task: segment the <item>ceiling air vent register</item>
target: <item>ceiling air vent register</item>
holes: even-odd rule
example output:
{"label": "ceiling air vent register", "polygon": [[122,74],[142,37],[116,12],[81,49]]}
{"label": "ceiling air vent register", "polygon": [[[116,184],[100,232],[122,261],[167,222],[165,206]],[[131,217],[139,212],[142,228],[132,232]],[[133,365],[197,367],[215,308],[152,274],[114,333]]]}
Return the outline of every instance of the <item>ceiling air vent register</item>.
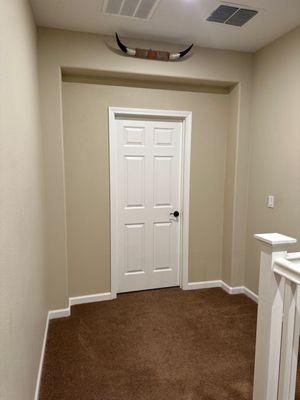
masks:
{"label": "ceiling air vent register", "polygon": [[121,16],[129,18],[139,19],[142,20],[146,20],[150,19],[154,12],[160,0],[105,0],[103,12],[107,15]]}
{"label": "ceiling air vent register", "polygon": [[245,8],[241,8],[239,5],[229,4],[231,5],[224,4],[221,5],[214,11],[211,14],[207,19],[207,21],[215,22],[230,25],[236,26],[240,27],[244,25],[258,13],[259,11]]}

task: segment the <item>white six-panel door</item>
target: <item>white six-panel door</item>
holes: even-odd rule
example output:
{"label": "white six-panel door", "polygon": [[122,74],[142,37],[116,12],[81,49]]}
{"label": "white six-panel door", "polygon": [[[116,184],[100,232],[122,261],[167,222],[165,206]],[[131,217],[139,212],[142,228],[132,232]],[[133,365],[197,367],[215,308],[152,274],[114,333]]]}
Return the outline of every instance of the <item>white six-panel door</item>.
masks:
{"label": "white six-panel door", "polygon": [[117,132],[117,165],[118,230],[117,234],[118,252],[118,293],[123,292],[175,286],[179,285],[180,224],[181,216],[176,218],[169,214],[175,211],[181,212],[181,170],[182,122],[161,120],[124,119],[116,120]]}

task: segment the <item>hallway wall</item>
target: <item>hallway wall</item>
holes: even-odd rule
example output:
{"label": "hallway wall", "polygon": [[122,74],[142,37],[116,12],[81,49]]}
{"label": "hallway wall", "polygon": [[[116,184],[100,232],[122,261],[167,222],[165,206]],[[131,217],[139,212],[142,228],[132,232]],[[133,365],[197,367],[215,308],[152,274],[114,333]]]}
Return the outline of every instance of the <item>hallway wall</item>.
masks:
{"label": "hallway wall", "polygon": [[[246,269],[245,284],[257,294],[259,273],[259,246],[253,238],[253,233],[278,232],[300,239],[300,158],[299,154],[300,144],[300,78],[300,27],[262,49],[255,56],[253,106],[251,133],[252,150],[249,188]],[[275,209],[267,208],[266,202],[268,194],[275,195]],[[299,250],[299,244],[290,249]]]}
{"label": "hallway wall", "polygon": [[0,0],[0,174],[0,346],[0,398],[4,400],[33,400],[47,315],[44,246],[45,218],[42,148],[39,112],[36,29],[29,4],[26,0]]}
{"label": "hallway wall", "polygon": [[104,85],[63,82],[64,155],[65,154],[68,266],[69,292],[71,297],[110,291],[110,222],[109,187],[108,106],[168,109],[193,111],[192,134],[190,216],[189,282],[221,279],[224,199],[225,161],[227,144],[229,108],[229,96],[225,94],[196,93],[154,89],[120,87]]}
{"label": "hallway wall", "polygon": [[[234,134],[236,147],[233,152],[237,159],[233,165],[234,189],[230,204],[226,204],[233,216],[232,229],[228,229],[227,233],[233,237],[223,245],[233,244],[227,250],[233,256],[228,260],[235,260],[240,269],[244,271],[245,259],[244,247],[239,243],[245,243],[248,164],[249,148],[248,144],[249,113],[252,83],[252,54],[194,47],[192,56],[180,62],[164,62],[135,59],[121,55],[115,49],[114,38],[100,35],[41,28],[39,32],[39,63],[42,115],[42,126],[46,149],[46,160],[47,232],[47,252],[49,292],[49,307],[53,309],[67,307],[69,298],[66,210],[63,139],[61,67],[81,69],[89,74],[113,74],[122,76],[125,81],[129,74],[140,77],[144,74],[151,78],[165,82],[181,82],[187,79],[191,85],[199,79],[203,84],[226,85],[238,84],[239,92],[237,103],[238,118]],[[179,51],[178,45],[132,40],[132,46],[163,49],[168,48],[172,51]],[[230,261],[229,270],[234,266]],[[227,283],[231,284],[231,274]]]}

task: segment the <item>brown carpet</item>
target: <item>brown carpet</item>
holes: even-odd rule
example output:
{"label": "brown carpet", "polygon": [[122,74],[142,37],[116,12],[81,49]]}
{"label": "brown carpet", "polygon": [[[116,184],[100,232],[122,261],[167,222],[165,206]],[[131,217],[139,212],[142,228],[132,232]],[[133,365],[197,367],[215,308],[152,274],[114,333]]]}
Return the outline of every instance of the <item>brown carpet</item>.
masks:
{"label": "brown carpet", "polygon": [[123,294],[118,296],[117,300],[76,306],[72,307],[72,317],[51,321],[50,323],[40,395],[40,400],[194,400],[251,400],[254,358],[256,321],[256,304],[243,295],[230,296],[221,289],[213,289],[193,291],[183,291],[177,288]]}

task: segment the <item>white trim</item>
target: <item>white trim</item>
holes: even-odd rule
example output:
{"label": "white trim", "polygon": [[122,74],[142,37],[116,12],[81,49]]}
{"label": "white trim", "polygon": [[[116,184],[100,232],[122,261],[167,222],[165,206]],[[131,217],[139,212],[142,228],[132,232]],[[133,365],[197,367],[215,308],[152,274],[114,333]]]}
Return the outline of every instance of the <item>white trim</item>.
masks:
{"label": "white trim", "polygon": [[147,109],[109,107],[109,143],[110,165],[110,212],[111,234],[111,293],[116,296],[118,285],[118,238],[118,222],[117,218],[118,212],[118,208],[117,165],[117,153],[115,150],[117,146],[116,122],[116,117],[129,116],[171,118],[175,118],[183,122],[183,147],[182,152],[183,160],[182,167],[183,171],[182,178],[182,210],[181,247],[180,284],[181,288],[185,288],[188,284],[188,264],[189,242],[189,233],[190,173],[191,146],[192,124],[192,113],[188,111],[160,110]]}
{"label": "white trim", "polygon": [[192,115],[192,112],[188,111],[165,110],[161,109],[147,109],[133,108],[113,107],[109,107],[109,111],[112,115],[121,117],[124,116],[128,116],[151,117],[173,118],[177,118],[183,120],[184,120]]}
{"label": "white trim", "polygon": [[118,189],[117,182],[117,155],[115,151],[117,144],[117,136],[113,133],[115,126],[115,113],[113,109],[109,107],[109,145],[110,167],[110,234],[111,238],[115,238],[115,242],[111,241],[111,293],[117,294],[118,267],[118,262],[117,253],[115,252],[114,245],[118,248],[117,242],[118,234],[118,222],[117,224],[118,206],[117,198],[116,194]]}
{"label": "white trim", "polygon": [[256,294],[246,287],[244,287],[244,294],[255,302],[258,303],[258,295]]}
{"label": "white trim", "polygon": [[273,266],[273,271],[277,274],[298,285],[300,285],[300,273],[298,263],[293,262],[288,260],[284,257],[275,260]]}
{"label": "white trim", "polygon": [[263,234],[254,234],[254,238],[258,239],[259,241],[263,242],[272,247],[275,247],[279,245],[285,245],[297,243],[297,239],[281,234],[277,233],[276,233],[267,233]]}
{"label": "white trim", "polygon": [[220,287],[221,288],[229,294],[233,295],[238,294],[243,294],[255,302],[258,303],[258,295],[257,295],[245,286],[233,287],[229,286],[228,284],[221,280],[213,280],[213,281],[191,282],[190,282],[182,288],[185,290],[192,290],[203,289]]}
{"label": "white trim", "polygon": [[101,293],[89,295],[74,297],[70,297],[69,300],[69,307],[64,309],[53,310],[49,311],[48,316],[49,320],[60,318],[67,317],[71,315],[71,306],[78,304],[94,303],[95,302],[106,301],[111,300],[116,298],[116,296],[110,292],[105,292],[107,293]]}
{"label": "white trim", "polygon": [[60,318],[66,317],[70,316],[70,307],[63,309],[53,310],[49,311],[48,316],[49,316],[49,320]]}
{"label": "white trim", "polygon": [[34,400],[39,400],[40,385],[41,383],[42,371],[44,362],[44,358],[46,346],[48,332],[49,322],[49,312],[47,315],[45,328],[42,346],[40,359],[38,372],[37,377],[36,386],[35,391]]}
{"label": "white trim", "polygon": [[238,287],[232,287],[228,285],[228,284],[223,281],[222,282],[222,286],[221,284],[222,289],[228,293],[229,294],[233,294],[231,295],[238,294],[244,294],[244,289],[246,289],[242,286]]}
{"label": "white trim", "polygon": [[71,306],[79,304],[83,304],[90,303],[105,301],[114,299],[117,297],[110,292],[106,292],[108,293],[101,293],[97,294],[89,295],[74,297],[69,298],[69,305]]}
{"label": "white trim", "polygon": [[190,282],[182,288],[185,290],[192,290],[203,289],[221,287],[222,285],[222,281],[220,280],[216,280],[212,281],[194,282]]}
{"label": "white trim", "polygon": [[189,222],[190,200],[190,175],[191,153],[192,120],[192,113],[187,113],[183,122],[183,147],[183,159],[182,166],[183,170],[182,177],[182,200],[181,198],[183,204],[182,209],[183,220],[182,225],[182,236],[181,240],[182,250],[182,255],[180,273],[181,271],[180,283],[182,288],[188,284],[188,276],[189,254]]}

